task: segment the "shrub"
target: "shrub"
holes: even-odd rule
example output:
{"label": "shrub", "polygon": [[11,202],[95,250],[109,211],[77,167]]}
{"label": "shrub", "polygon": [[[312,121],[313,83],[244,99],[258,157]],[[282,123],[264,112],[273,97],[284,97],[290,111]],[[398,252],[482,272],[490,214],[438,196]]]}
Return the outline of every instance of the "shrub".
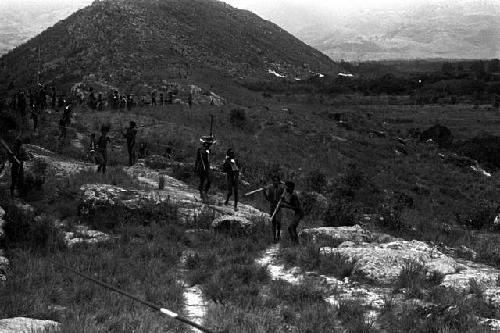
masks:
{"label": "shrub", "polygon": [[429,274],[426,268],[420,262],[409,260],[404,264],[402,269],[394,286],[394,290],[398,291],[404,288],[408,290],[406,296],[409,298],[421,298],[424,294],[424,290],[439,285],[442,281],[443,277],[436,273]]}

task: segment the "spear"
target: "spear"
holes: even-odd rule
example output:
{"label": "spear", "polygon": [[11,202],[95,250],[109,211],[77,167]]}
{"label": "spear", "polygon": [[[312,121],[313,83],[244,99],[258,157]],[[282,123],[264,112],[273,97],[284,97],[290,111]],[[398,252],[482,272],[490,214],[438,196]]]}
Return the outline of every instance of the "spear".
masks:
{"label": "spear", "polygon": [[63,264],[54,261],[50,259],[48,261],[55,265],[59,266],[85,279],[93,282],[100,286],[105,288],[116,292],[126,297],[138,302],[151,308],[171,318],[179,321],[196,328],[201,331],[207,333],[215,333],[215,332],[196,323],[168,309],[159,306],[153,303],[146,301],[106,283],[93,278]]}
{"label": "spear", "polygon": [[261,192],[266,188],[262,187],[260,188],[259,188],[255,190],[244,194],[244,196],[249,196],[259,192]]}

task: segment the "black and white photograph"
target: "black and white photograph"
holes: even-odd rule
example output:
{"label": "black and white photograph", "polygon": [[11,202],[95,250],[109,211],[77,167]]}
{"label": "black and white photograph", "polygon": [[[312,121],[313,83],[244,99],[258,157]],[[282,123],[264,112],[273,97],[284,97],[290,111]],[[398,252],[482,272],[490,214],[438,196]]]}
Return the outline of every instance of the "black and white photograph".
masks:
{"label": "black and white photograph", "polygon": [[500,332],[500,0],[0,0],[0,333],[481,333]]}

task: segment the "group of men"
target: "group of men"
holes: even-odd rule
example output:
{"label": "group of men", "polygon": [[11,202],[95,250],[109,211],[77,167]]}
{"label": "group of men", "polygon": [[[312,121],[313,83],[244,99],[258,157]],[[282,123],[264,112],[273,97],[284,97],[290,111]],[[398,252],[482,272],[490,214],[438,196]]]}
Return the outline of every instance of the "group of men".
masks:
{"label": "group of men", "polygon": [[[273,241],[276,243],[280,241],[281,235],[281,224],[282,216],[281,211],[283,208],[292,210],[294,214],[289,224],[288,229],[292,244],[296,245],[299,243],[297,230],[300,220],[305,216],[301,205],[299,197],[295,189],[295,183],[291,181],[282,182],[279,175],[272,176],[272,184],[262,189],[264,194],[265,199],[269,202],[269,211],[272,221],[272,227]],[[195,166],[195,171],[199,177],[199,190],[201,201],[208,202],[208,194],[212,181],[210,163],[210,148],[215,142],[213,137],[209,136],[200,138],[201,146],[197,151]],[[232,148],[227,150],[222,167],[222,171],[226,173],[227,183],[227,192],[225,205],[229,205],[229,199],[233,196],[234,211],[238,212],[238,207],[239,193],[238,188],[241,166]]]}

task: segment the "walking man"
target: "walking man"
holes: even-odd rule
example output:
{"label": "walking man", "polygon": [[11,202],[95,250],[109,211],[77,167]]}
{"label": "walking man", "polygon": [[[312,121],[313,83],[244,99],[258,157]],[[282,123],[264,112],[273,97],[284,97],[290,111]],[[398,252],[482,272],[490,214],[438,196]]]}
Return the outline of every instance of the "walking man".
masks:
{"label": "walking man", "polygon": [[[265,199],[269,202],[270,215],[272,216],[272,227],[273,239],[274,243],[278,243],[280,241],[281,225],[281,212],[276,210],[280,200],[284,193],[284,188],[282,185],[279,175],[274,175],[272,178],[272,184],[263,191]],[[277,212],[274,214],[275,210]]]}
{"label": "walking man", "polygon": [[294,211],[294,215],[288,227],[292,245],[298,245],[299,243],[297,229],[298,225],[300,221],[304,216],[299,197],[295,190],[295,183],[288,181],[284,183],[286,188],[280,203],[280,208],[285,208],[290,209]]}
{"label": "walking man", "polygon": [[134,121],[130,121],[129,126],[124,133],[122,131],[122,135],[126,138],[127,142],[127,149],[129,157],[129,166],[130,166],[134,165],[135,161],[135,147],[136,137],[137,133],[136,124]]}
{"label": "walking man", "polygon": [[202,144],[202,147],[198,148],[196,160],[195,165],[195,171],[198,175],[200,179],[199,187],[200,197],[203,202],[206,202],[208,198],[208,192],[210,188],[211,183],[210,160],[210,148],[215,141],[213,137],[202,137],[200,140]]}
{"label": "walking man", "polygon": [[234,211],[237,212],[238,210],[237,206],[238,204],[238,185],[240,170],[240,166],[239,161],[235,158],[235,154],[232,149],[228,149],[225,160],[223,166],[222,171],[226,173],[227,177],[227,191],[228,189],[225,205],[228,205],[230,197],[234,194]]}

